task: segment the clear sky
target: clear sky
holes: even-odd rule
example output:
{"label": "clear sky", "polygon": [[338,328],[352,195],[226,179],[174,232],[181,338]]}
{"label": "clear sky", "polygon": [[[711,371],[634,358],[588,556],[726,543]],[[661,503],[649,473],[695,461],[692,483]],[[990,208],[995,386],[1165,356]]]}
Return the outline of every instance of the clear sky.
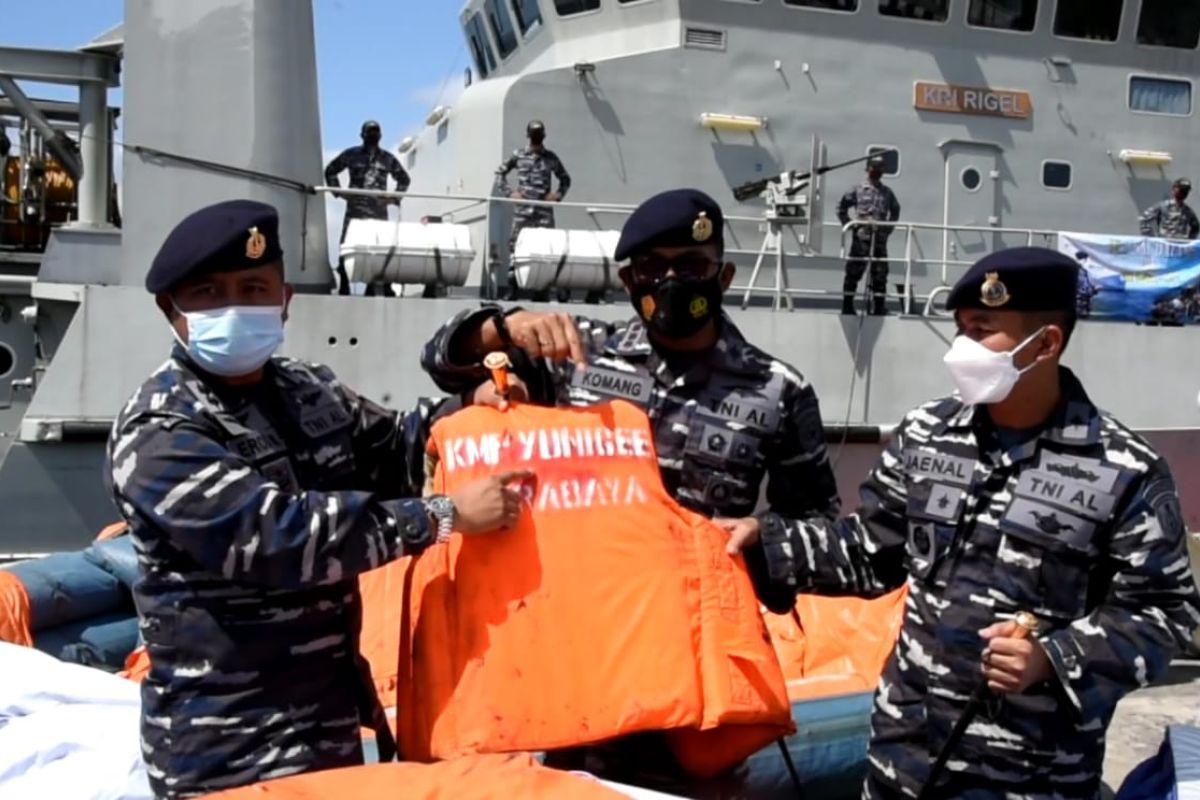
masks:
{"label": "clear sky", "polygon": [[[314,0],[323,147],[327,152],[357,143],[362,120],[375,118],[382,124],[386,143],[394,146],[405,134],[416,131],[438,100],[453,99],[461,89],[468,58],[456,16],[461,4],[451,0]],[[0,15],[0,44],[13,46],[73,48],[83,44],[124,19],[124,0],[51,0],[40,2],[2,0]],[[52,86],[25,84],[27,94],[54,99],[72,96],[74,91]],[[110,94],[110,102],[120,104],[120,91]]]}

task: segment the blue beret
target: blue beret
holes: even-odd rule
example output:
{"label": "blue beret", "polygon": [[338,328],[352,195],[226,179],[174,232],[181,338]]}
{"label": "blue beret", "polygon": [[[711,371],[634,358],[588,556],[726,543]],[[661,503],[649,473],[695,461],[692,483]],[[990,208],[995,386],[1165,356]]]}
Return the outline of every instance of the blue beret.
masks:
{"label": "blue beret", "polygon": [[632,256],[657,247],[677,247],[712,243],[723,251],[724,219],[719,205],[705,193],[694,189],[677,189],[658,194],[643,202],[630,216],[623,227],[615,253],[615,260],[623,261]]}
{"label": "blue beret", "polygon": [[270,205],[250,200],[231,200],[204,207],[187,216],[168,235],[159,250],[146,277],[145,285],[148,291],[155,294],[167,291],[185,279],[200,275],[240,270],[268,264],[280,260],[283,255],[279,239],[277,210]]}
{"label": "blue beret", "polygon": [[1075,260],[1054,250],[1037,247],[1018,247],[995,252],[976,262],[952,289],[947,300],[947,309],[985,309],[1033,312],[1050,311],[1073,311],[1076,307],[1079,267]]}

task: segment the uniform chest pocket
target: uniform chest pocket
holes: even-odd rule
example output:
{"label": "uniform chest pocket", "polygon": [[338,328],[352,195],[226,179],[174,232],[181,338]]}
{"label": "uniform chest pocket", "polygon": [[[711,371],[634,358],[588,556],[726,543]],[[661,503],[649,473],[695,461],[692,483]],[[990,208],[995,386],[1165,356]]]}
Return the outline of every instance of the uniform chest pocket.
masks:
{"label": "uniform chest pocket", "polygon": [[998,589],[1020,609],[1032,611],[1035,615],[1066,622],[1086,616],[1090,572],[1095,556],[1096,523],[1062,510],[1017,496],[1006,510],[1000,522],[994,575]]}

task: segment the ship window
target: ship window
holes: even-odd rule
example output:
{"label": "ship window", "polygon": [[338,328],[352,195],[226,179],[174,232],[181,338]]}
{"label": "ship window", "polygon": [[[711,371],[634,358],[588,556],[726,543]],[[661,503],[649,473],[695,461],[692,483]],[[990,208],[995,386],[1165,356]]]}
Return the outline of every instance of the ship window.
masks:
{"label": "ship window", "polygon": [[1068,162],[1047,160],[1042,163],[1042,185],[1047,188],[1062,190],[1070,189],[1072,184],[1072,165]]}
{"label": "ship window", "polygon": [[964,189],[971,192],[978,190],[982,182],[982,177],[978,169],[971,167],[967,167],[960,173],[960,180]]}
{"label": "ship window", "polygon": [[1131,110],[1152,113],[1183,116],[1192,114],[1192,83],[1186,80],[1158,78],[1145,76],[1131,76],[1129,87],[1129,106]]}
{"label": "ship window", "polygon": [[495,57],[486,34],[480,14],[476,13],[467,22],[465,28],[475,66],[481,77],[485,77],[496,68]]}
{"label": "ship window", "polygon": [[1200,4],[1178,0],[1143,0],[1137,33],[1138,42],[1142,44],[1189,49],[1195,48],[1200,37]]}
{"label": "ship window", "polygon": [[523,36],[542,23],[542,19],[537,0],[514,0],[513,7],[520,30]]}
{"label": "ship window", "polygon": [[971,0],[968,12],[968,25],[1025,32],[1034,30],[1037,12],[1037,0]]}
{"label": "ship window", "polygon": [[507,0],[485,0],[484,7],[489,24],[496,41],[501,59],[506,58],[514,52],[517,46],[517,34],[507,7]]}
{"label": "ship window", "polygon": [[900,171],[900,154],[898,149],[889,146],[877,145],[872,145],[867,147],[867,155],[871,156],[878,155],[884,160],[884,175],[892,176],[898,175]]}
{"label": "ship window", "polygon": [[1062,37],[1111,42],[1117,41],[1122,13],[1123,0],[1058,0],[1054,24],[1054,34]]}
{"label": "ship window", "polygon": [[600,0],[554,0],[557,13],[561,16],[567,16],[600,9]]}
{"label": "ship window", "polygon": [[879,7],[880,13],[884,15],[933,22],[944,22],[948,19],[949,0],[880,0]]}
{"label": "ship window", "polygon": [[784,0],[785,4],[790,5],[844,12],[855,12],[858,8],[858,0]]}

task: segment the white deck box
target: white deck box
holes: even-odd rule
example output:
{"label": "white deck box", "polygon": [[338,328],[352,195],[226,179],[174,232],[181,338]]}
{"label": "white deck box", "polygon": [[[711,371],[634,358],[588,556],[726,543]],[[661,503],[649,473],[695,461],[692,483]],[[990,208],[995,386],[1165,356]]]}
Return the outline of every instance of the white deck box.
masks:
{"label": "white deck box", "polygon": [[450,286],[465,285],[475,255],[468,226],[444,223],[397,222],[388,220],[370,220],[356,219],[351,221],[340,250],[349,279],[353,282],[374,283],[429,284],[439,283]]}
{"label": "white deck box", "polygon": [[620,234],[616,231],[574,230],[528,227],[520,232],[514,250],[513,262],[518,286],[531,290],[541,290],[552,287],[590,291],[619,288],[621,284],[617,272],[619,267],[613,257]]}

